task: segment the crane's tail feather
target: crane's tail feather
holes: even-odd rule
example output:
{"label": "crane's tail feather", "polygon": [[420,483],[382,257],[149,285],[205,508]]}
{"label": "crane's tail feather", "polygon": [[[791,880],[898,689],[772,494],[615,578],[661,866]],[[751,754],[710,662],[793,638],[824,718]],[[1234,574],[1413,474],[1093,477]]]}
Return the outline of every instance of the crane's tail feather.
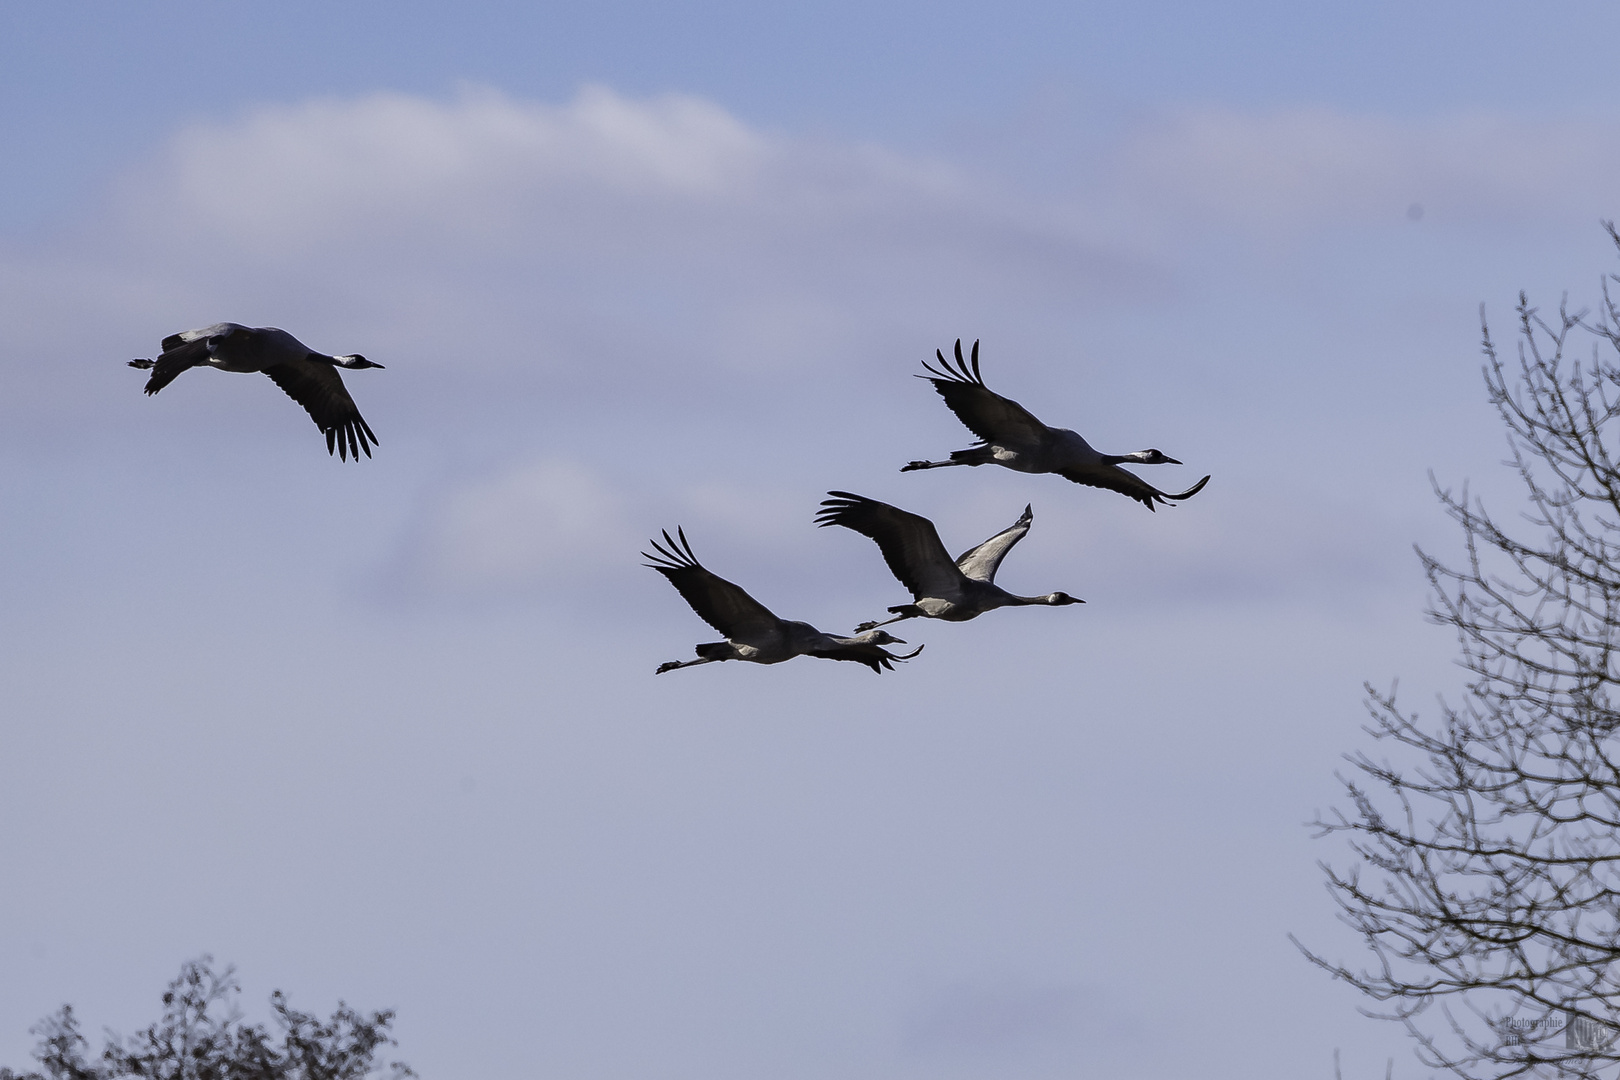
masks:
{"label": "crane's tail feather", "polygon": [[211,355],[207,339],[179,343],[171,348],[167,346],[171,339],[166,339],[164,352],[156,360],[146,359],[129,361],[129,366],[144,370],[151,370],[152,374],[144,388],[144,392],[149,395],[156,393],[182,373],[192,367],[207,364]]}

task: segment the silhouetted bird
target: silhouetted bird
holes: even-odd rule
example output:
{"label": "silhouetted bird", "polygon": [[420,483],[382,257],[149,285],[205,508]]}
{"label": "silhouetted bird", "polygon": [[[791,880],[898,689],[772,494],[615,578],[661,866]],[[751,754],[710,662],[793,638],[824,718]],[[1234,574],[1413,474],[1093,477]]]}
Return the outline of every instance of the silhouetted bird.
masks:
{"label": "silhouetted bird", "polygon": [[1026,473],[1055,473],[1077,483],[1105,488],[1125,494],[1154,510],[1156,501],[1183,500],[1199,492],[1211,478],[1207,475],[1188,490],[1175,495],[1161,491],[1119,465],[1123,463],[1146,464],[1182,464],[1155,448],[1124,455],[1108,455],[1097,452],[1075,431],[1047,426],[1019,404],[988,389],[979,373],[978,342],[973,344],[970,369],[963,359],[960,339],[955,344],[955,369],[937,349],[940,371],[924,363],[928,378],[953,412],[981,441],[976,447],[952,452],[947,462],[912,461],[900,471],[967,465],[995,464]]}
{"label": "silhouetted bird", "polygon": [[1030,597],[1012,594],[993,583],[1001,561],[1016,543],[1026,535],[1032,522],[1032,508],[1028,506],[1015,524],[952,560],[930,519],[849,492],[831,491],[816,519],[819,526],[840,525],[875,539],[892,573],[914,595],[914,603],[887,608],[896,618],[879,622],[862,623],[856,630],[866,630],[916,616],[962,622],[999,607],[1040,605],[1059,606],[1085,602],[1061,591]]}
{"label": "silhouetted bird", "polygon": [[703,620],[727,637],[725,641],[696,645],[697,660],[663,663],[655,673],[724,660],[741,660],[764,664],[778,663],[803,655],[863,663],[878,673],[892,669],[892,662],[908,660],[922,651],[922,646],[904,656],[883,650],[882,645],[907,643],[881,630],[846,638],[828,635],[803,622],[782,620],[734,584],[708,571],[698,563],[681,529],[678,542],[663,531],[664,545],[651,541],[657,554],[642,553],[649,567],[663,574]]}
{"label": "silhouetted bird", "polygon": [[232,323],[222,323],[173,335],[163,339],[159,358],[130,360],[129,366],[154,371],[144,389],[148,395],[156,393],[189,367],[207,366],[229,372],[263,372],[306,410],[325,436],[330,453],[357,460],[361,450],[369,457],[377,440],[346,390],[336,368],[383,368],[359,355],[331,356],[314,352],[283,330],[275,328],[252,328]]}

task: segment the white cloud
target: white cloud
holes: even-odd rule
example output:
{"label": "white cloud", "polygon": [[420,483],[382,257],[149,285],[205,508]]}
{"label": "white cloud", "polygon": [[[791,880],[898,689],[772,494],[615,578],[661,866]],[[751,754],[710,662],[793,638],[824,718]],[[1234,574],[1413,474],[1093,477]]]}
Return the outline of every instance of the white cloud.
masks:
{"label": "white cloud", "polygon": [[233,121],[188,127],[121,183],[102,225],[39,251],[0,257],[0,279],[16,285],[7,319],[24,339],[37,319],[105,313],[128,325],[137,313],[172,311],[184,323],[221,318],[356,326],[388,347],[421,342],[423,356],[458,366],[510,366],[510,357],[616,357],[703,335],[714,363],[752,366],[793,351],[782,330],[870,341],[870,323],[1027,322],[1162,291],[1192,229],[1261,234],[1376,222],[1399,226],[1414,201],[1438,219],[1576,214],[1584,223],[1611,210],[1620,136],[1614,129],[1483,114],[1402,121],[1312,108],[1256,115],[1223,108],[1191,108],[1138,122],[1088,184],[1059,199],[1029,197],[984,174],[882,148],[753,129],[712,102],[678,94],[638,100],[590,86],[565,105],[523,101],[475,87],[445,101],[394,93],[262,107]]}
{"label": "white cloud", "polygon": [[567,107],[517,102],[488,90],[469,90],[449,104],[394,93],[260,109],[236,124],[200,126],[181,133],[135,200],[168,203],[166,218],[184,219],[247,252],[290,254],[344,240],[424,229],[465,243],[499,246],[507,229],[533,227],[533,218],[572,199],[710,201],[732,195],[762,165],[769,143],[712,104],[681,95],[634,103],[602,88],[590,88]]}
{"label": "white cloud", "polygon": [[[391,93],[259,108],[233,121],[188,127],[118,184],[98,223],[28,251],[0,252],[4,340],[34,355],[145,355],[165,333],[224,319],[289,328],[316,347],[365,352],[412,378],[434,375],[434,408],[490,392],[531,397],[542,411],[572,389],[625,402],[640,393],[666,397],[705,371],[799,372],[811,361],[830,371],[861,369],[875,351],[946,325],[1028,325],[1032,313],[1065,320],[1152,273],[1144,262],[1098,240],[1097,214],[1014,195],[948,164],[871,147],[751,128],[713,103],[680,94],[637,100],[589,87],[564,105],[524,101],[473,88],[445,101]],[[29,398],[30,383],[55,377],[35,368],[21,373],[8,406],[40,414],[71,398],[77,416],[98,399],[87,388]]]}
{"label": "white cloud", "polygon": [[[979,333],[1010,349],[1077,349],[1091,325],[1116,312],[1154,313],[1176,299],[1190,244],[1201,235],[1294,236],[1344,224],[1404,226],[1407,205],[1423,202],[1433,223],[1474,215],[1576,215],[1584,224],[1608,211],[1617,142],[1607,131],[1496,116],[1399,121],[1317,109],[1258,115],[1204,108],[1142,121],[1091,183],[1062,199],[1036,198],[950,164],[882,149],[754,129],[711,102],[678,94],[638,100],[590,87],[565,104],[529,103],[476,87],[444,101],[392,93],[264,107],[234,121],[188,127],[121,183],[101,225],[24,252],[0,253],[5,342],[28,356],[144,355],[162,334],[223,318],[288,326],[307,340],[382,358],[394,370],[434,378],[433,410],[477,415],[492,390],[534,402],[539,423],[586,398],[665,403],[740,370],[791,379],[813,363],[832,378],[864,375],[873,356]],[[43,417],[70,400],[78,417],[98,399],[91,385],[31,395],[58,375],[34,366],[14,378],[8,407]]]}
{"label": "white cloud", "polygon": [[596,263],[673,257],[690,266],[743,247],[794,259],[827,254],[854,239],[863,250],[893,248],[990,254],[1011,244],[1053,252],[1088,245],[1082,224],[1070,214],[1013,205],[940,162],[908,158],[874,147],[800,139],[753,130],[712,103],[679,94],[635,101],[598,87],[585,89],[566,106],[516,101],[490,90],[469,89],[447,102],[390,93],[260,109],[234,123],[193,127],[179,134],[155,163],[123,190],[120,225],[148,244],[193,247],[201,241],[253,262],[272,263],[321,257],[345,261],[345,249],[357,245],[424,247],[450,254],[515,257],[540,266],[564,257]]}

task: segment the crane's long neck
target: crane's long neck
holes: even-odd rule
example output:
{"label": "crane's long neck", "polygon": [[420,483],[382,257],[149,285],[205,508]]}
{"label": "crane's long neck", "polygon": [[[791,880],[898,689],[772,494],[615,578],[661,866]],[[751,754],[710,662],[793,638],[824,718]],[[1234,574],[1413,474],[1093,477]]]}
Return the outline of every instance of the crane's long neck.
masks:
{"label": "crane's long neck", "polygon": [[1039,596],[1029,597],[1008,594],[1009,598],[1006,602],[1008,606],[1054,606],[1070,602],[1066,595],[1060,592],[1055,592]]}
{"label": "crane's long neck", "polygon": [[335,356],[318,353],[311,351],[306,358],[310,361],[348,369],[359,369],[383,366],[369,361],[359,354]]}

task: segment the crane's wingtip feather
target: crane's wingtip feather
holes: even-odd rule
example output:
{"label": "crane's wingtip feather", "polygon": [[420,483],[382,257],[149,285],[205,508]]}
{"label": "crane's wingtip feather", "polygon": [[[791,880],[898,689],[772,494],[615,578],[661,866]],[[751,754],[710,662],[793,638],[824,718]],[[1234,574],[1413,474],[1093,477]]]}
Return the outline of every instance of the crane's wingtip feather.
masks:
{"label": "crane's wingtip feather", "polygon": [[1194,485],[1185,491],[1175,495],[1168,496],[1169,498],[1178,500],[1187,499],[1200,492],[1211,478],[1208,474]]}

